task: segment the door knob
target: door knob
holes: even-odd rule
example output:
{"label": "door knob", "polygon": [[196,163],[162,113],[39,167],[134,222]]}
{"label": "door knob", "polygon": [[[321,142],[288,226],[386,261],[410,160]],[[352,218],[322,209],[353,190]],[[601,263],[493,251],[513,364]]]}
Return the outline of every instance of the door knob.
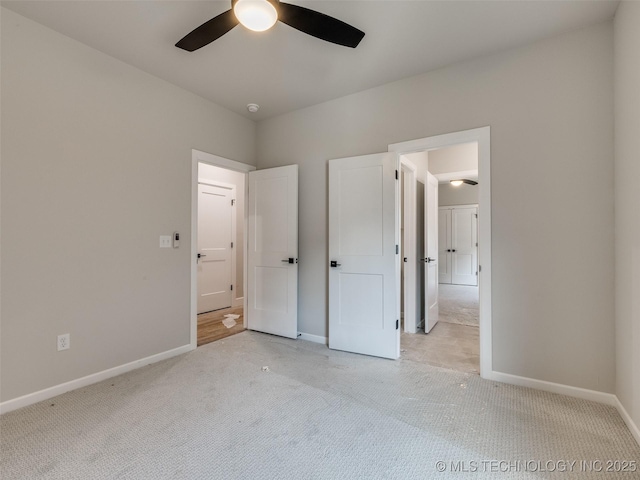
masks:
{"label": "door knob", "polygon": [[451,250],[452,252],[456,252],[456,250],[454,249]]}
{"label": "door knob", "polygon": [[331,261],[330,264],[330,266],[334,268],[337,267],[341,266],[342,265],[336,262],[338,261]]}
{"label": "door knob", "polygon": [[447,249],[447,252],[451,252],[452,250],[451,249]]}
{"label": "door knob", "polygon": [[426,257],[424,260],[425,263],[430,263],[436,261],[436,259],[434,258]]}
{"label": "door knob", "polygon": [[285,259],[280,262],[285,263],[292,264],[297,263],[297,259],[290,257],[287,259]]}
{"label": "door knob", "polygon": [[197,256],[198,260],[199,259],[202,257],[206,257],[206,254],[202,254],[198,253]]}
{"label": "door knob", "polygon": [[408,258],[406,257],[404,257],[403,260],[404,263],[407,263],[408,262]]}

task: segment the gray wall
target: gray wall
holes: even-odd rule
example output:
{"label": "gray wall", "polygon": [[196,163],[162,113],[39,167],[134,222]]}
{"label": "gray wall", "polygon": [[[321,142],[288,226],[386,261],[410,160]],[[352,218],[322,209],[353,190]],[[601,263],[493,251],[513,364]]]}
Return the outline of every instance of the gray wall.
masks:
{"label": "gray wall", "polygon": [[611,21],[527,46],[452,66],[259,122],[258,127],[258,168],[298,163],[300,167],[300,211],[299,330],[309,334],[327,336],[327,211],[327,159],[385,151],[393,143],[489,125],[491,129],[493,280],[493,358],[495,371],[613,393],[615,380],[613,294],[613,34]]}
{"label": "gray wall", "polygon": [[640,34],[640,2],[622,2],[617,11],[615,22],[615,122],[616,129],[615,156],[615,241],[616,257],[615,261],[616,275],[616,351],[617,381],[616,394],[636,425],[640,427],[640,228],[640,216],[637,209],[640,204],[640,146],[638,139],[640,128],[640,62],[639,58]]}
{"label": "gray wall", "polygon": [[[10,399],[171,349],[189,344],[191,176],[191,148],[247,163],[255,163],[255,123],[2,8],[1,42],[2,84],[1,280],[2,284],[1,401]],[[159,234],[182,233],[181,249],[158,249]],[[63,333],[71,333],[71,350],[56,352],[56,336]]]}

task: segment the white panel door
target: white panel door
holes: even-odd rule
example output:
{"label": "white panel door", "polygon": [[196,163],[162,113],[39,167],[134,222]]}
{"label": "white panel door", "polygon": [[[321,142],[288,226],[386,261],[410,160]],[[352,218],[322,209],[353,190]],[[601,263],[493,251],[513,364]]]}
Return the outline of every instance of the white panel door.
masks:
{"label": "white panel door", "polygon": [[471,207],[467,208],[456,208],[452,209],[451,234],[452,266],[452,279],[450,283],[464,285],[477,285],[477,207]]}
{"label": "white panel door", "polygon": [[399,256],[397,252],[398,239],[397,190],[396,172],[399,166],[396,153],[386,153],[332,160],[329,164],[329,348],[394,359],[398,358],[400,347],[399,313]]}
{"label": "white panel door", "polygon": [[202,313],[232,306],[231,251],[233,210],[232,201],[234,197],[232,189],[202,184],[198,184],[198,228],[197,243],[198,253],[197,276],[197,312]]}
{"label": "white panel door", "polygon": [[451,208],[440,208],[438,214],[438,247],[439,254],[438,259],[439,283],[451,284],[451,278]]}
{"label": "white panel door", "polygon": [[298,165],[281,167],[249,172],[248,260],[247,325],[249,329],[291,338],[297,338],[298,220]]}
{"label": "white panel door", "polygon": [[425,181],[425,204],[424,208],[425,216],[425,260],[425,275],[424,279],[425,293],[425,333],[429,333],[438,321],[439,312],[438,301],[438,186],[438,181],[435,176],[431,174],[427,171]]}

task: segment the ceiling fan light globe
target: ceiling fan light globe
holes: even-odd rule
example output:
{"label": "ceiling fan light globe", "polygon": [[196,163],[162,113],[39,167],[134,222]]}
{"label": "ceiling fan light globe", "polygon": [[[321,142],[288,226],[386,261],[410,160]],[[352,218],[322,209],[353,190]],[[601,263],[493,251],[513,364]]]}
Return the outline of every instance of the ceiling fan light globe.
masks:
{"label": "ceiling fan light globe", "polygon": [[461,180],[451,180],[450,182],[452,186],[458,186],[462,185],[463,181]]}
{"label": "ceiling fan light globe", "polygon": [[273,26],[278,19],[277,11],[271,3],[265,0],[238,0],[233,7],[234,14],[240,23],[247,28],[253,31],[259,32],[267,30]]}

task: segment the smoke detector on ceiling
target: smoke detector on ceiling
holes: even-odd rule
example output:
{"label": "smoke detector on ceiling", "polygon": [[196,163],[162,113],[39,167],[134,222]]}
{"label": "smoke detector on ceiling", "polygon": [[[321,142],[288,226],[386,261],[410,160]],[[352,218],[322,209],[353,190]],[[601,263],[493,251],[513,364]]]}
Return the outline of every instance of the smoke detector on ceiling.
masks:
{"label": "smoke detector on ceiling", "polygon": [[259,109],[259,105],[254,103],[251,103],[247,104],[247,110],[251,113],[256,113]]}

